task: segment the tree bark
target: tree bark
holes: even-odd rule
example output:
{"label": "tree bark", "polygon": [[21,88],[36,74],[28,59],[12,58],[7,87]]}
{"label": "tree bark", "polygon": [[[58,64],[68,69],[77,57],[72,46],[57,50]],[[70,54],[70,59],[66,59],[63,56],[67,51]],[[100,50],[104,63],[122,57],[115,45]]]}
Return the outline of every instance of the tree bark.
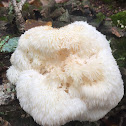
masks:
{"label": "tree bark", "polygon": [[25,22],[21,12],[23,4],[27,1],[25,0],[21,0],[21,2],[17,3],[16,0],[11,0],[12,4],[14,8],[16,19],[16,24],[19,31],[19,32],[23,33],[24,31],[24,24]]}
{"label": "tree bark", "polygon": [[21,0],[18,4],[19,10],[22,11],[22,8],[23,6],[26,1],[27,0]]}

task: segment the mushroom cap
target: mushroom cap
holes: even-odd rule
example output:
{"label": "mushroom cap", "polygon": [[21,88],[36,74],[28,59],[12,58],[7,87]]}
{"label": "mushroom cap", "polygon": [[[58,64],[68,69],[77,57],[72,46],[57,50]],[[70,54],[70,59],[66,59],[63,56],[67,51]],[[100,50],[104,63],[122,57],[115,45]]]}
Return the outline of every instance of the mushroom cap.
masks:
{"label": "mushroom cap", "polygon": [[79,21],[70,24],[64,27],[57,29],[53,28],[49,26],[41,26],[33,28],[27,31],[20,37],[17,49],[12,55],[11,60],[12,65],[7,72],[7,76],[11,83],[16,84],[17,98],[19,99],[21,107],[34,118],[34,119],[38,124],[48,126],[55,126],[62,125],[72,120],[87,121],[94,121],[98,120],[103,117],[113,108],[117,105],[122,98],[124,93],[123,81],[122,80],[121,75],[116,62],[112,55],[109,43],[103,34],[97,31],[95,27],[93,27],[86,22]]}

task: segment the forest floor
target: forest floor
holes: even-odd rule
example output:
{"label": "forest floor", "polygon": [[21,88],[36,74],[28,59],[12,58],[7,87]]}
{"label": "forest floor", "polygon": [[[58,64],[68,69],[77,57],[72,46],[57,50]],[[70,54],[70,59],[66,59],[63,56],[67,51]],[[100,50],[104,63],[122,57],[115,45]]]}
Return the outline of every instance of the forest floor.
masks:
{"label": "forest floor", "polygon": [[90,0],[91,5],[96,7],[96,12],[99,13],[97,12],[102,12],[104,14],[109,17],[110,16],[117,13],[118,12],[126,10],[126,4],[114,1],[111,3],[106,3],[101,0]]}
{"label": "forest floor", "polygon": [[[2,104],[2,101],[1,100],[4,99],[3,103],[4,104],[0,106],[0,126],[40,126],[34,122],[31,116],[24,112],[20,106],[18,101],[16,98],[16,92],[13,85],[10,85],[6,77],[6,71],[11,64],[10,65],[10,61],[11,53],[0,53],[0,91],[3,90],[4,95],[2,94],[0,94],[0,101]],[[83,122],[73,121],[66,124],[65,126],[126,126],[126,95],[122,100],[117,107],[112,110],[102,119],[96,122],[91,123],[89,122]],[[97,13],[102,12],[104,15],[108,17],[120,11],[126,10],[126,6],[123,5],[125,4],[121,4],[114,2],[113,1],[112,6],[110,6],[110,5],[100,1],[101,0],[89,0],[91,5],[95,8],[95,10]],[[8,34],[4,32],[3,35],[1,31],[1,36],[4,36]],[[126,70],[125,68],[123,68],[123,72],[126,72],[125,70]],[[118,36],[117,32],[116,35]],[[1,98],[4,97],[6,98]],[[60,24],[60,21],[59,22]]]}

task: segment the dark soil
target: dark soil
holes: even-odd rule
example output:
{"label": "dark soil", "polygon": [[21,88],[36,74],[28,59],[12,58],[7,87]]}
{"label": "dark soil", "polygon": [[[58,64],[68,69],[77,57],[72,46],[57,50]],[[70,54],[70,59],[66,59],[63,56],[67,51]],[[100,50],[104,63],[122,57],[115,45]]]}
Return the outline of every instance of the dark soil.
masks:
{"label": "dark soil", "polygon": [[92,6],[96,8],[96,10],[95,8],[96,12],[101,12],[107,16],[109,17],[110,16],[118,12],[126,10],[126,2],[122,2],[121,4],[121,2],[117,2],[116,0],[111,1],[113,2],[107,3],[106,3],[102,0],[89,0]]}

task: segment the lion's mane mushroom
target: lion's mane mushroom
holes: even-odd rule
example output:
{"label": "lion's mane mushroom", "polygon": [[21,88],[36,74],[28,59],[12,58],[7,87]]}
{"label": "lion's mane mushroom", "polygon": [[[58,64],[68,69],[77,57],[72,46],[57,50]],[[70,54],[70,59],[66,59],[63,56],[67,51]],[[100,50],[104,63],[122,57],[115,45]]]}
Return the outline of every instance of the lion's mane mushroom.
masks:
{"label": "lion's mane mushroom", "polygon": [[114,107],[115,107],[122,98],[124,93],[123,82],[121,78],[120,72],[116,63],[115,59],[113,58],[109,44],[104,35],[99,32],[93,27],[89,25],[85,22],[75,22],[59,29],[56,29],[49,26],[42,26],[33,28],[27,31],[20,37],[18,46],[16,50],[12,55],[11,60],[12,66],[8,69],[7,74],[8,78],[12,84],[16,84],[17,98],[19,99],[21,107],[28,113],[32,116],[37,123],[41,125],[52,126],[62,125],[72,120],[87,121],[94,121],[98,120],[104,116]]}

